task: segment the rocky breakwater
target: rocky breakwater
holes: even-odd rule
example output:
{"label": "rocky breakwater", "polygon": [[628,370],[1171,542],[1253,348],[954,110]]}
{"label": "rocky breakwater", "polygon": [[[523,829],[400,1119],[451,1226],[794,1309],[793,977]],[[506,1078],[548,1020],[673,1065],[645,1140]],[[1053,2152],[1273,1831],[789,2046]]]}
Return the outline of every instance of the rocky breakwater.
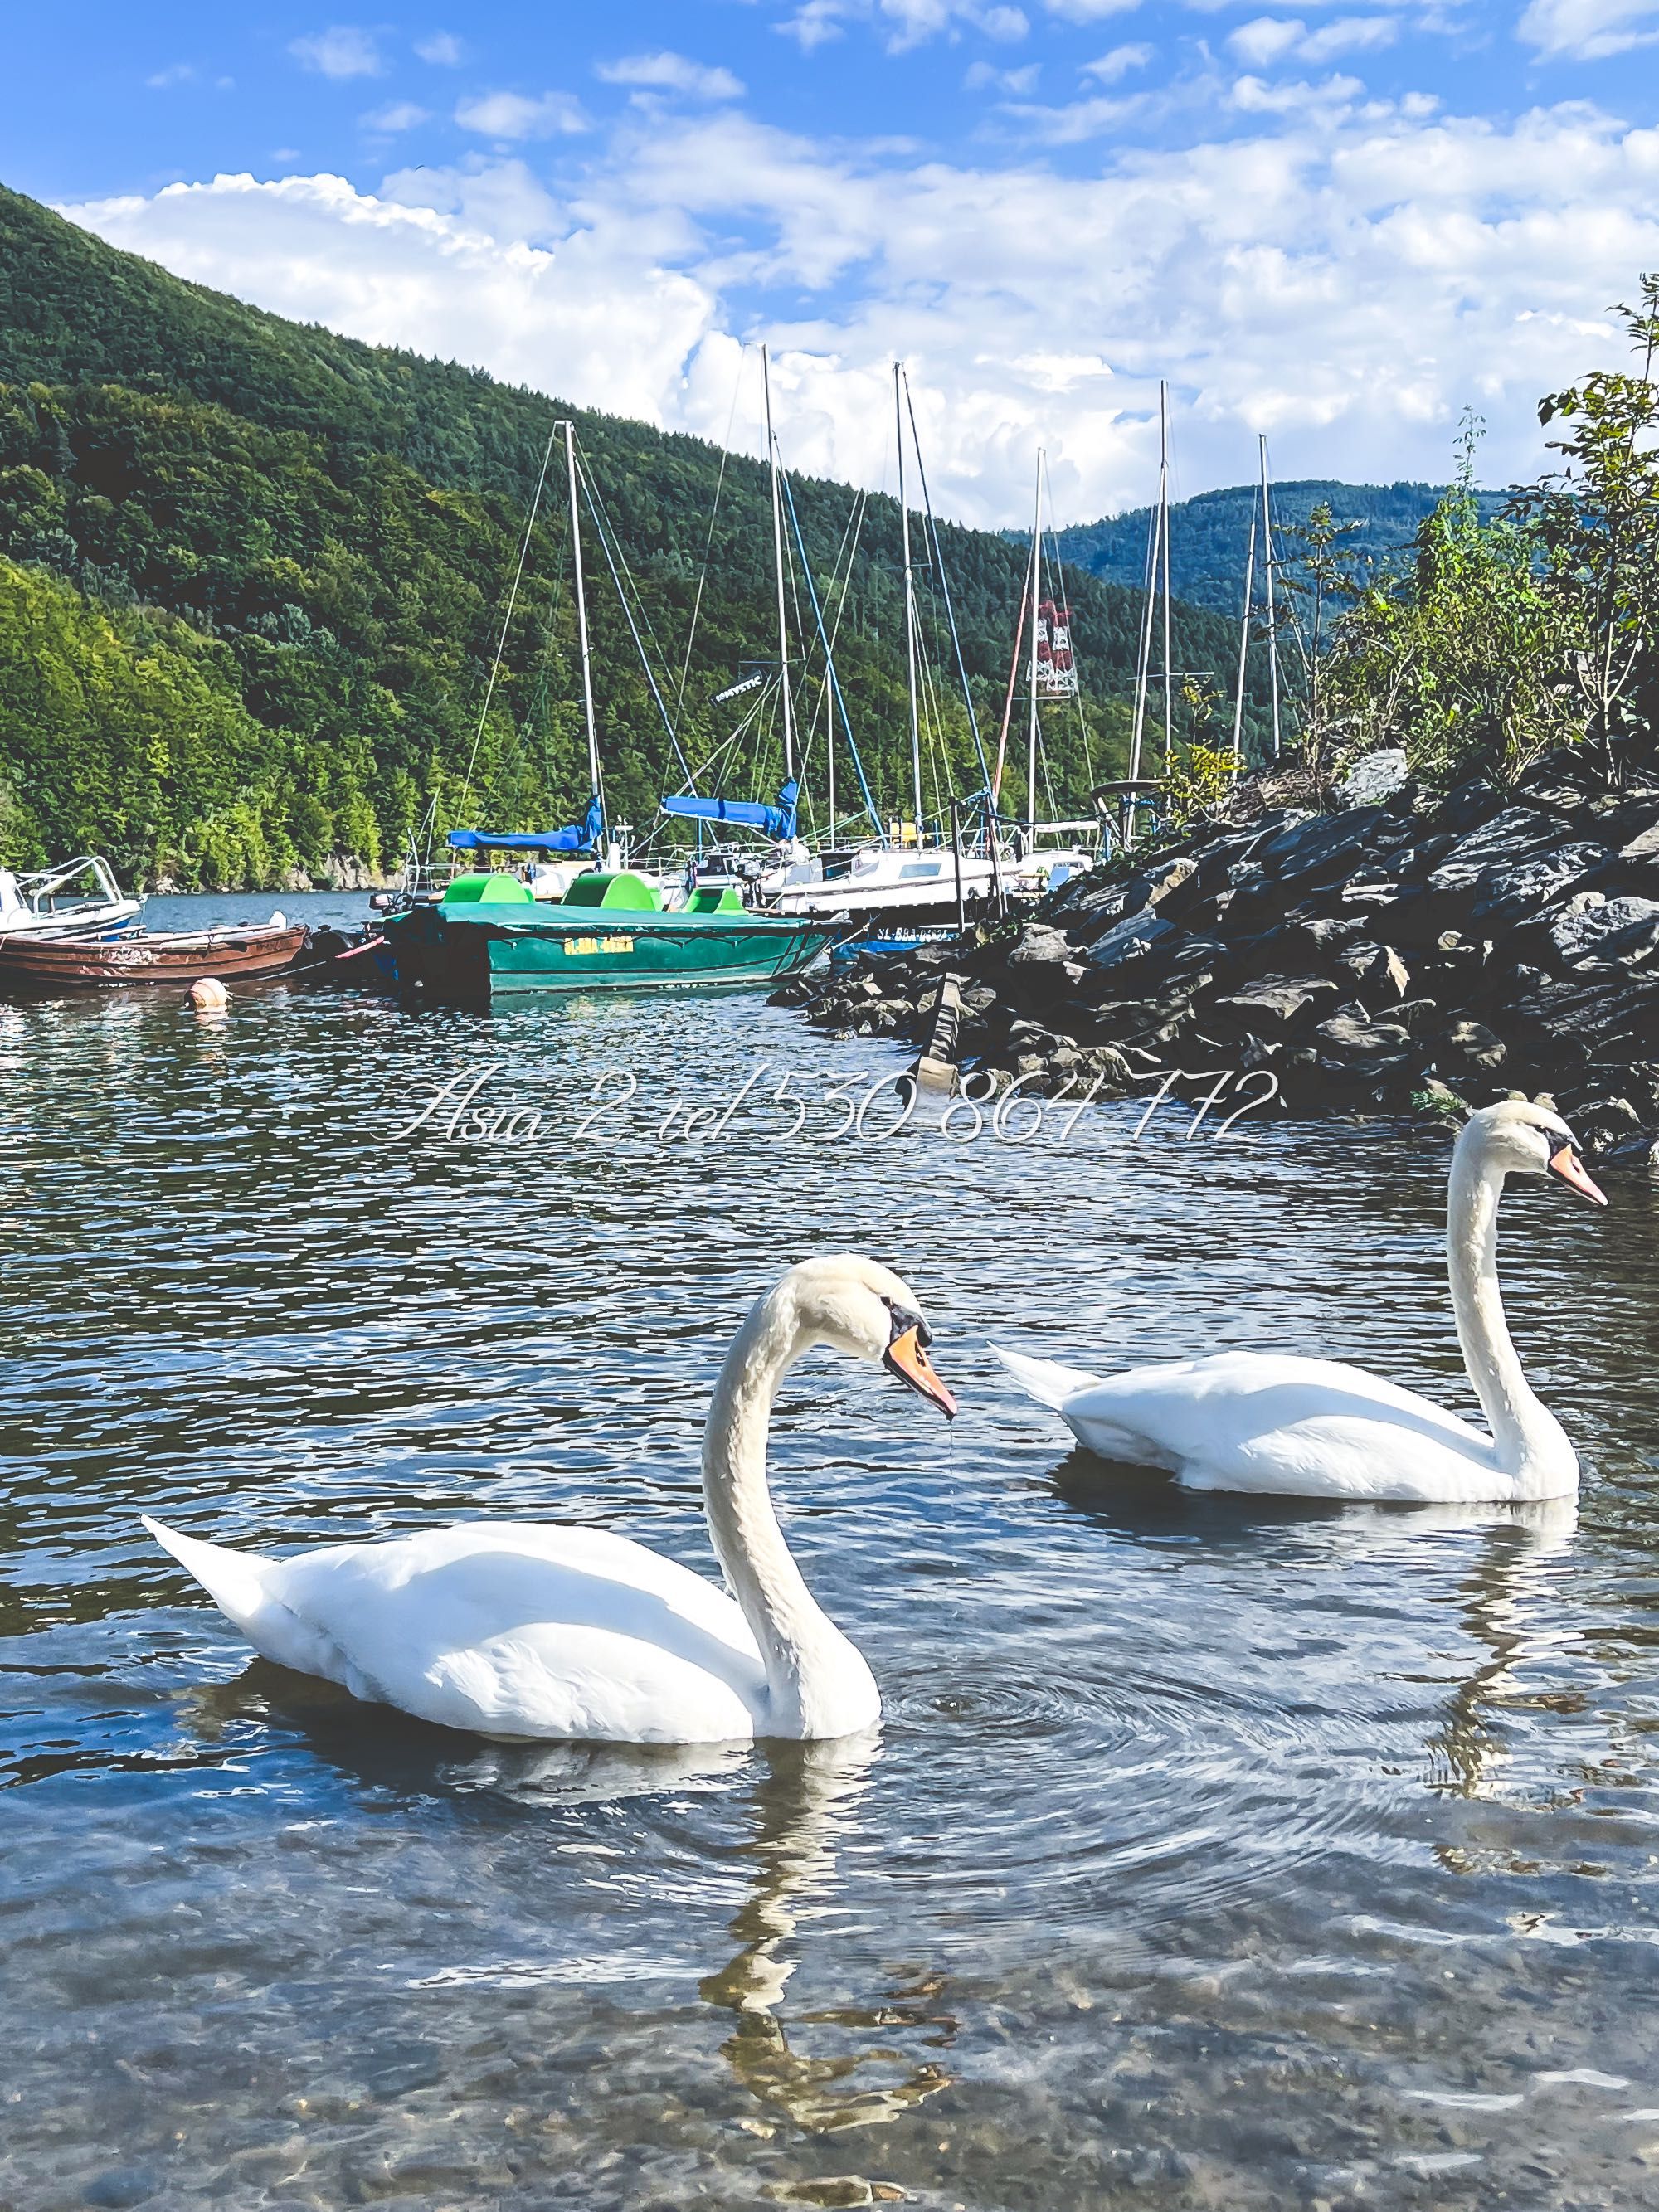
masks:
{"label": "rocky breakwater", "polygon": [[1451,1111],[1518,1091],[1551,1093],[1593,1152],[1652,1156],[1659,1133],[1659,763],[1643,780],[1608,792],[1580,756],[1552,755],[1510,790],[1477,781],[1429,802],[1406,787],[1382,803],[1322,813],[1267,806],[1070,884],[1021,925],[854,966],[793,990],[813,1023],[835,1030],[923,1040],[945,977],[957,978],[962,1006],[955,1048],[958,1064],[1044,1092],[1144,1089],[1160,1069],[1191,1072],[1176,1086],[1196,1096],[1224,1069],[1273,1071],[1283,1110],[1299,1115]]}

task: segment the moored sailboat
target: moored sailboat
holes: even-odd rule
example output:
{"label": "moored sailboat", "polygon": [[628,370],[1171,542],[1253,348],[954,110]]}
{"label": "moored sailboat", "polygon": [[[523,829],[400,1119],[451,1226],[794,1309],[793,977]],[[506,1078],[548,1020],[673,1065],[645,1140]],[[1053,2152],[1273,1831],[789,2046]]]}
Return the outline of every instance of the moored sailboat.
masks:
{"label": "moored sailboat", "polygon": [[565,854],[586,857],[556,899],[537,897],[537,884],[506,872],[457,874],[437,900],[413,901],[385,918],[384,943],[398,984],[470,1000],[531,992],[775,984],[798,972],[822,951],[835,932],[747,910],[741,898],[721,890],[692,890],[683,906],[666,909],[661,886],[632,868],[596,865],[609,852],[581,547],[580,476],[572,422],[561,423],[566,454],[572,561],[591,794],[583,823],[552,834],[455,831],[449,842],[457,852],[505,846],[534,852],[550,869]]}

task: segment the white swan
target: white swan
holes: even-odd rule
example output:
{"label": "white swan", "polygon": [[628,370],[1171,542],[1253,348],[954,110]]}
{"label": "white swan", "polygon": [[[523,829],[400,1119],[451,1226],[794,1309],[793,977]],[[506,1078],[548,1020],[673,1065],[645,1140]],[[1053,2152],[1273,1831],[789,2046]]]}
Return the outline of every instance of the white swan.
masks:
{"label": "white swan", "polygon": [[438,1724],[499,1738],[673,1744],[842,1737],[872,1728],[880,1717],[879,1694],[865,1660],[816,1604],[786,1545],[767,1489],[766,1455],[770,1407],[783,1375],[811,1347],[823,1344],[884,1366],[951,1417],[956,1403],[927,1359],[930,1332],[904,1282],[876,1263],[850,1255],[797,1265],[748,1314],[716,1382],[702,1452],[704,1502],[714,1547],[731,1592],[616,1534],[580,1528],[475,1522],[393,1540],[337,1546],[271,1561],[185,1538],[146,1517],[143,1523],[265,1657]]}
{"label": "white swan", "polygon": [[1450,1166],[1447,1244],[1452,1299],[1467,1370],[1492,1431],[1486,1436],[1429,1401],[1357,1367],[1310,1358],[1232,1352],[1125,1371],[1107,1379],[1000,1349],[1004,1365],[1032,1398],[1057,1410],[1081,1443],[1108,1459],[1168,1469],[1193,1489],[1388,1501],[1521,1502],[1571,1495],[1578,1485],[1577,1457],[1559,1423],[1528,1389],[1507,1328],[1496,1274],[1496,1214],[1506,1176],[1553,1171],[1589,1200],[1607,1201],[1578,1159],[1571,1133],[1556,1114],[1523,1101],[1504,1101],[1473,1114],[1459,1135]]}

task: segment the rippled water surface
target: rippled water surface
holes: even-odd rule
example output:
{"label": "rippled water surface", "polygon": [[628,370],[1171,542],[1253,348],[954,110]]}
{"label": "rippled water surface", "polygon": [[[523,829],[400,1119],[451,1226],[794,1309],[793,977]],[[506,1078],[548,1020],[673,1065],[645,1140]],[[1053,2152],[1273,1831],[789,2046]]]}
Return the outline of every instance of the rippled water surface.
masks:
{"label": "rippled water surface", "polygon": [[[1391,1130],[1239,1126],[1219,1145],[1186,1144],[1187,1111],[1097,1110],[1026,1146],[912,1127],[881,1141],[888,1094],[839,1142],[828,1086],[902,1064],[890,1044],[830,1042],[752,998],[538,1002],[484,1017],[276,987],[245,990],[222,1020],[146,998],[0,1008],[0,1418],[5,1547],[0,1639],[0,1937],[6,2020],[0,2206],[639,2208],[896,2200],[936,2208],[1638,2207],[1659,2193],[1657,1741],[1659,1205],[1646,1178],[1618,1181],[1606,1216],[1538,1188],[1505,1203],[1504,1274],[1523,1354],[1586,1462],[1577,1513],[1334,1509],[1202,1498],[1091,1463],[1000,1378],[992,1336],[1100,1365],[1231,1345],[1346,1354],[1466,1407],[1437,1251],[1445,1154]],[[646,1755],[505,1749],[421,1727],[261,1663],[136,1525],[142,1510],[216,1540],[278,1549],[495,1514],[611,1526],[712,1573],[697,1499],[697,1438],[710,1381],[745,1304],[794,1258],[851,1246],[896,1264],[926,1299],[963,1412],[953,1431],[879,1376],[817,1354],[785,1386],[772,1466],[788,1534],[819,1597],[870,1657],[887,1706],[878,1745]],[[465,1069],[523,1141],[489,1146],[421,1106]],[[808,1116],[763,1101],[787,1067]]]}

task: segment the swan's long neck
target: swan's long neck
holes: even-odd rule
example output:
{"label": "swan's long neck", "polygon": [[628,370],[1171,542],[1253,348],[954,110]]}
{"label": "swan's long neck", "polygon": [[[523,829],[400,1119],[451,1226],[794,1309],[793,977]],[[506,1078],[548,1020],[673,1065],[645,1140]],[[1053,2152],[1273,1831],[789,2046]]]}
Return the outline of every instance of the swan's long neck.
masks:
{"label": "swan's long neck", "polygon": [[1496,1264],[1497,1218],[1504,1174],[1477,1151],[1460,1146],[1453,1158],[1449,1196],[1448,1256],[1453,1306],[1467,1370],[1489,1425],[1499,1463],[1525,1490],[1530,1478],[1540,1478],[1558,1468],[1564,1453],[1576,1471],[1576,1458],[1559,1424],[1529,1389],[1510,1334],[1498,1285]]}
{"label": "swan's long neck", "polygon": [[787,1547],[771,1501],[765,1470],[770,1409],[782,1376],[811,1344],[785,1285],[756,1304],[741,1328],[715,1386],[703,1448],[703,1498],[714,1545],[730,1589],[757,1639],[767,1674],[769,1708],[765,1732],[780,1736],[822,1737],[851,1734],[873,1725],[879,1714],[879,1698],[865,1660],[817,1605]]}

